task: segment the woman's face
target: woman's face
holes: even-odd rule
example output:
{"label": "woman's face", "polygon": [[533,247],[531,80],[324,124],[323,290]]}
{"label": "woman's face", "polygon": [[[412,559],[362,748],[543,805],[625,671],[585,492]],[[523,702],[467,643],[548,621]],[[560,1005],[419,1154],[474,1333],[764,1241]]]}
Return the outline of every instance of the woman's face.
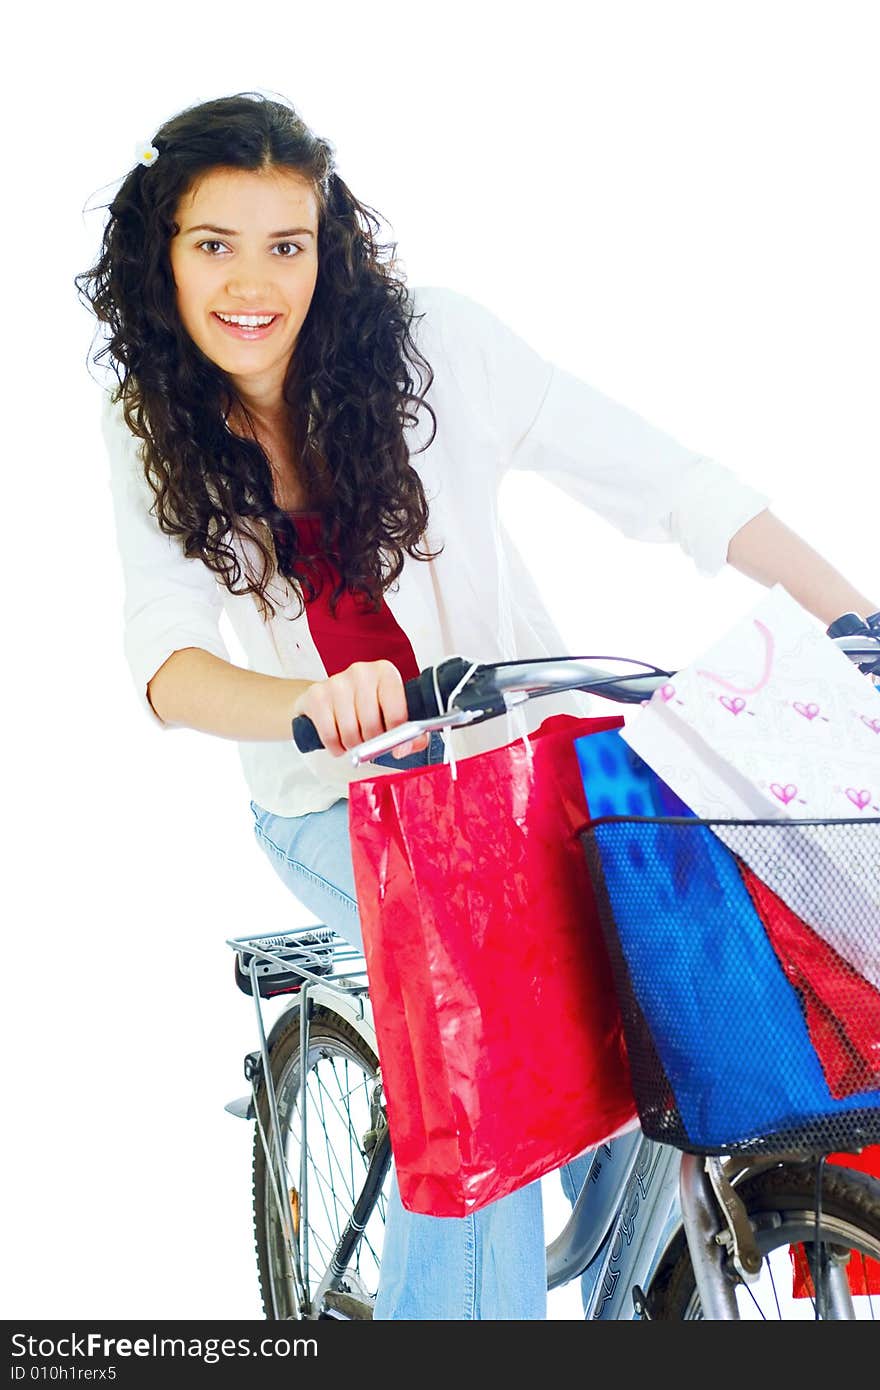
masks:
{"label": "woman's face", "polygon": [[[181,198],[174,216],[179,229],[170,241],[170,261],[177,292],[177,304],[183,327],[205,355],[229,375],[244,402],[268,413],[280,406],[287,367],[312,299],[318,272],[318,204],[310,182],[288,169],[259,172],[225,168],[212,170]],[[259,328],[255,336],[225,326],[218,315],[277,315],[268,329]]]}

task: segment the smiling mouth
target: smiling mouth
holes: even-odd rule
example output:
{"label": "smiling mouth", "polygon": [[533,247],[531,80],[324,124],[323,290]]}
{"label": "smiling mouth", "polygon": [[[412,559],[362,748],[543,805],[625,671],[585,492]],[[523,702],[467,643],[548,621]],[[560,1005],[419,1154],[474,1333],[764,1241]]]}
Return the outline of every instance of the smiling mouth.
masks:
{"label": "smiling mouth", "polygon": [[243,340],[253,340],[263,338],[270,334],[283,315],[278,314],[274,315],[270,323],[256,326],[249,326],[226,322],[216,311],[212,311],[212,315],[220,327],[229,334]]}

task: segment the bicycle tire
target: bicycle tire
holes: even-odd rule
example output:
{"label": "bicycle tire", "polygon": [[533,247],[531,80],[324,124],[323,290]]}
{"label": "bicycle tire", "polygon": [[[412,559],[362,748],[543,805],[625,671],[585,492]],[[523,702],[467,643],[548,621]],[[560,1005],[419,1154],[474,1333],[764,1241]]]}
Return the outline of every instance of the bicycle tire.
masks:
{"label": "bicycle tire", "polygon": [[[764,1287],[747,1285],[737,1278],[740,1317],[766,1317],[768,1311],[785,1321],[816,1317],[813,1298],[793,1299],[787,1289],[774,1286],[777,1273],[787,1277],[790,1290],[791,1276],[790,1246],[812,1241],[815,1230],[816,1163],[786,1164],[744,1178],[735,1189],[745,1204],[765,1260]],[[819,1239],[850,1250],[854,1259],[880,1259],[880,1183],[866,1174],[829,1164],[823,1171]],[[680,1231],[652,1280],[646,1298],[648,1317],[658,1321],[702,1320],[702,1310],[684,1232]],[[856,1302],[857,1315],[875,1319],[880,1313],[880,1297],[867,1295]]]}
{"label": "bicycle tire", "polygon": [[[265,1155],[263,1136],[270,1137],[269,1100],[263,1080],[257,1085],[256,1100],[260,1124],[255,1126],[252,1177],[253,1214],[258,1276],[264,1312],[268,1319],[313,1318],[317,1316],[369,1317],[377,1288],[386,1199],[380,1191],[350,1265],[336,1292],[320,1310],[312,1305],[331,1252],[352,1209],[370,1160],[362,1141],[371,1128],[370,1105],[379,1059],[355,1027],[324,1005],[314,1007],[309,1021],[309,1070],[307,1082],[307,1147],[311,1157],[308,1174],[307,1232],[309,1301],[305,1307],[291,1276],[292,1266]],[[289,1180],[284,1196],[301,1219],[299,1196],[300,1011],[292,1009],[290,1025],[274,1041],[269,1055]],[[332,1179],[330,1191],[317,1163],[327,1159]],[[315,1124],[324,1123],[320,1155],[314,1143]],[[330,1109],[340,1123],[328,1134],[327,1120]],[[302,1220],[296,1245],[302,1257]]]}

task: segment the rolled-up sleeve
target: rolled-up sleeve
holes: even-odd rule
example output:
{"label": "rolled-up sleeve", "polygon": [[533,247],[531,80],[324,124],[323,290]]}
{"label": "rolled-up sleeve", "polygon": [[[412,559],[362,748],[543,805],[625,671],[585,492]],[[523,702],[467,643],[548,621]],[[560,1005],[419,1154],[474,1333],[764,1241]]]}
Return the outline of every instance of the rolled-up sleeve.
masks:
{"label": "rolled-up sleeve", "polygon": [[154,724],[165,731],[182,726],[166,724],[153,709],[147,695],[147,685],[155,673],[173,652],[187,647],[200,647],[230,662],[230,654],[218,627],[223,604],[213,572],[198,558],[186,558],[178,541],[162,532],[149,510],[154,498],[143,475],[138,441],[125,424],[121,404],[113,404],[106,391],[101,412],[101,424],[110,463],[110,485],[124,584],[123,651],[142,705]]}
{"label": "rolled-up sleeve", "polygon": [[750,519],[768,507],[770,498],[717,461],[691,450],[632,410],[547,360],[482,305],[449,290],[443,297],[447,335],[456,337],[461,371],[469,377],[472,389],[486,391],[499,439],[500,473],[510,469],[536,471],[608,521],[628,538],[651,542],[677,542],[704,576],[714,575],[725,565],[730,538]]}

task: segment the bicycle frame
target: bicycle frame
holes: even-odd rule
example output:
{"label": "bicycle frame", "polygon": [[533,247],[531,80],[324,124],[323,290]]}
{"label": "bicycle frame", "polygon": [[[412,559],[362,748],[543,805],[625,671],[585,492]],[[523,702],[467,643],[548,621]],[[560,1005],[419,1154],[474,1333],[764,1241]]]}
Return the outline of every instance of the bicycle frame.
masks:
{"label": "bicycle frame", "polygon": [[595,1149],[585,1182],[564,1229],[547,1248],[549,1290],[581,1277],[585,1319],[626,1320],[638,1315],[631,1294],[635,1285],[645,1290],[680,1221],[677,1192],[680,1154],[667,1146],[657,1145],[635,1129]]}

